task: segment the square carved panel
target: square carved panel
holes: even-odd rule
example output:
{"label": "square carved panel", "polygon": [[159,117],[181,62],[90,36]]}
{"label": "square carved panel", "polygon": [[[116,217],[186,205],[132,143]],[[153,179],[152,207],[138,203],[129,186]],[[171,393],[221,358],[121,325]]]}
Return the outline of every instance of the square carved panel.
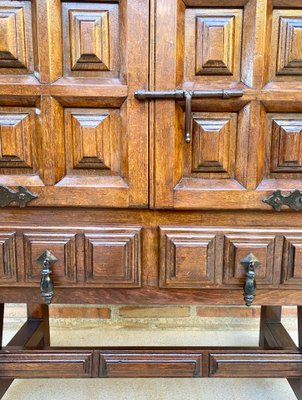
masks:
{"label": "square carved panel", "polygon": [[119,110],[109,109],[65,109],[65,129],[66,151],[66,161],[67,173],[72,174],[85,175],[85,170],[89,170],[89,175],[106,174],[117,174],[120,169],[120,114]]}
{"label": "square carved panel", "polygon": [[237,117],[236,113],[194,113],[193,120],[192,160],[192,172],[216,172],[225,173],[229,176],[234,175],[235,159],[236,135],[237,125],[236,127]]}
{"label": "square carved panel", "polygon": [[257,283],[266,285],[273,284],[274,272],[275,235],[263,234],[252,234],[247,231],[246,232],[225,234],[224,257],[223,284],[227,285],[243,285],[246,277],[246,269],[241,265],[241,261],[250,253],[254,254],[260,262],[260,266],[256,270]]}
{"label": "square carved panel", "polygon": [[229,80],[239,80],[240,70],[240,65],[242,33],[242,10],[236,9],[219,9],[187,8],[185,20],[185,64],[189,80],[196,80],[197,76],[208,75],[215,75],[229,76]]}
{"label": "square carved panel", "polygon": [[297,174],[302,172],[302,114],[288,114],[284,113],[280,114],[276,114],[268,113],[266,119],[266,133],[265,137],[266,141],[265,173],[266,177],[277,178],[290,178],[295,176],[299,178]]}
{"label": "square carved panel", "polygon": [[63,38],[64,56],[65,58],[64,63],[66,72],[76,76],[83,76],[87,75],[105,77],[118,77],[119,63],[119,4],[98,2],[92,4],[77,2],[79,3],[65,2],[62,5]]}
{"label": "square carved panel", "polygon": [[13,283],[18,281],[18,271],[16,247],[16,238],[14,232],[2,232],[0,235],[0,284]]}
{"label": "square carved panel", "polygon": [[296,284],[301,286],[302,282],[302,237],[295,235],[285,235],[284,251],[283,255],[282,274],[282,283],[286,285]]}
{"label": "square carved panel", "polygon": [[193,288],[208,287],[214,285],[215,275],[215,269],[216,235],[195,229],[181,230],[171,230],[164,228],[160,228],[160,286],[171,288]]}
{"label": "square carved panel", "polygon": [[3,69],[16,69],[21,70],[15,72],[24,73],[32,72],[32,38],[31,15],[31,2],[27,1],[2,1],[0,5],[0,74],[6,71]]}
{"label": "square carved panel", "polygon": [[111,228],[101,230],[97,233],[89,234],[85,234],[85,282],[89,285],[96,285],[100,287],[141,287],[141,228],[134,228],[117,229]]}
{"label": "square carved panel", "polygon": [[58,260],[52,267],[52,277],[56,285],[63,286],[73,284],[77,282],[77,270],[76,257],[75,234],[71,233],[55,233],[57,232],[41,233],[27,233],[23,235],[25,274],[25,278],[26,282],[32,282],[36,283],[40,282],[41,276],[41,265],[36,260],[48,249]]}

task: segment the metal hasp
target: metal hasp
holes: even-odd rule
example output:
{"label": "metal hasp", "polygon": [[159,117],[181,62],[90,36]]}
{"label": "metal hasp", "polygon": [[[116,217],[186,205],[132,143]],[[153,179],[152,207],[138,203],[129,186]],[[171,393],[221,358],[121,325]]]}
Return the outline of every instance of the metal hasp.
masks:
{"label": "metal hasp", "polygon": [[44,301],[47,305],[51,304],[52,299],[54,294],[54,287],[53,282],[51,276],[51,272],[52,274],[51,268],[54,263],[58,261],[58,259],[48,250],[46,250],[37,260],[41,265],[42,269],[41,274],[40,288],[42,297],[43,297]]}
{"label": "metal hasp", "polygon": [[139,90],[134,93],[134,97],[139,100],[156,99],[166,99],[185,100],[185,141],[190,144],[191,138],[191,121],[192,99],[194,98],[198,99],[207,98],[217,98],[228,99],[236,97],[242,97],[244,93],[242,90],[221,89],[223,90],[198,90],[194,91],[188,90],[161,91],[153,91]]}
{"label": "metal hasp", "polygon": [[20,208],[24,208],[29,202],[37,198],[39,196],[29,191],[26,187],[22,186],[19,186],[17,191],[15,191],[5,186],[0,186],[0,207],[5,207],[11,203],[12,202],[16,202],[18,203]]}
{"label": "metal hasp", "polygon": [[287,195],[283,195],[280,190],[278,190],[274,192],[267,198],[262,200],[263,202],[268,204],[269,205],[276,211],[280,211],[283,205],[287,206],[292,209],[297,211],[301,209],[302,207],[302,192],[298,190],[294,190],[294,191]]}
{"label": "metal hasp", "polygon": [[246,306],[250,307],[255,299],[256,293],[255,268],[256,269],[260,264],[260,263],[256,256],[252,253],[250,253],[239,263],[244,266],[247,272],[246,279],[243,289],[244,289],[244,301],[245,299]]}

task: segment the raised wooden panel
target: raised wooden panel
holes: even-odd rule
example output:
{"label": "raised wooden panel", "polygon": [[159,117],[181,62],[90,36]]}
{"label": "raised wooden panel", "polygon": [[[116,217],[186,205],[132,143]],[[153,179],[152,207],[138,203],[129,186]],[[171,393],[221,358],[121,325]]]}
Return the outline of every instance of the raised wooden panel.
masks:
{"label": "raised wooden panel", "polygon": [[66,73],[75,76],[95,76],[103,78],[119,78],[119,48],[120,44],[119,39],[119,6],[118,2],[93,2],[89,3],[85,2],[62,2],[62,16],[64,67]]}
{"label": "raised wooden panel", "polygon": [[194,8],[187,8],[185,12],[185,58],[184,56],[186,78],[191,81],[195,81],[201,79],[205,80],[210,75],[224,77],[230,80],[240,80],[240,68],[242,25],[242,10],[238,9],[229,9],[218,8],[214,9],[200,8]]}
{"label": "raised wooden panel", "polygon": [[[14,72],[27,73],[32,69],[32,49],[31,16],[31,2],[27,1],[3,1],[0,5],[0,74],[6,71],[1,69],[16,69],[20,70]],[[11,70],[10,73],[14,73]]]}
{"label": "raised wooden panel", "polygon": [[282,276],[282,284],[289,285],[294,284],[301,285],[302,283],[302,236],[286,235],[285,236],[284,251],[283,255]]}
{"label": "raised wooden panel", "polygon": [[171,230],[164,228],[160,228],[160,286],[171,288],[197,288],[210,286],[214,284],[215,274],[216,235],[205,232],[194,228],[185,230]]}
{"label": "raised wooden panel", "polygon": [[89,285],[97,285],[101,287],[140,287],[141,283],[141,245],[140,228],[132,228],[118,229],[110,228],[106,229],[102,232],[85,234],[85,282]]}
{"label": "raised wooden panel", "polygon": [[210,376],[223,378],[228,377],[238,378],[241,377],[266,377],[300,377],[302,372],[302,359],[300,354],[295,353],[289,354],[285,354],[281,352],[279,354],[267,352],[265,355],[264,351],[253,354],[247,351],[247,354],[225,353],[214,353],[210,354]]}
{"label": "raised wooden panel", "polygon": [[66,151],[66,164],[67,174],[74,174],[83,175],[85,170],[89,170],[89,175],[96,175],[101,173],[110,174],[117,174],[120,170],[121,157],[120,144],[120,114],[119,110],[109,109],[65,109],[65,129]]}
{"label": "raised wooden panel", "polygon": [[237,114],[211,113],[200,113],[194,114],[193,121],[192,159],[192,172],[217,172],[226,173],[230,176],[234,175],[235,159],[235,153],[234,148],[236,141],[236,127]]}
{"label": "raised wooden panel", "polygon": [[235,16],[198,16],[196,19],[196,74],[207,74],[230,75],[233,73],[234,56],[235,22]]}
{"label": "raised wooden panel", "polygon": [[47,250],[53,253],[58,260],[52,267],[52,275],[55,285],[61,286],[73,284],[77,283],[77,266],[76,257],[75,234],[71,233],[56,233],[51,232],[47,233],[27,233],[23,235],[24,254],[25,276],[25,281],[37,283],[40,282],[41,276],[41,266],[36,260]]}
{"label": "raised wooden panel", "polygon": [[275,235],[263,234],[251,234],[247,231],[236,234],[225,234],[224,255],[223,280],[224,285],[243,285],[246,277],[246,270],[240,263],[249,253],[253,253],[257,257],[261,264],[256,271],[256,278],[257,284],[262,284],[269,285],[274,283],[274,275],[275,261],[274,257],[275,251]]}
{"label": "raised wooden panel", "polygon": [[279,20],[279,36],[278,51],[277,70],[277,74],[302,74],[302,49],[301,45],[302,37],[302,17],[293,17],[287,18],[281,16]]}
{"label": "raised wooden panel", "polygon": [[1,284],[17,282],[18,278],[17,271],[17,267],[16,238],[14,232],[4,232],[0,234],[0,282]]}
{"label": "raised wooden panel", "polygon": [[198,354],[180,354],[174,353],[167,354],[153,353],[155,352],[149,353],[145,351],[144,353],[124,354],[101,354],[100,361],[100,376],[113,378],[124,377],[186,377],[190,378],[202,376],[201,365],[202,367],[202,356]]}
{"label": "raised wooden panel", "polygon": [[71,70],[110,70],[110,53],[109,30],[109,20],[108,11],[101,11],[69,10],[70,28],[71,56]]}
{"label": "raised wooden panel", "polygon": [[33,159],[32,140],[34,136],[34,129],[35,129],[33,113],[0,113],[0,168],[33,168]]}

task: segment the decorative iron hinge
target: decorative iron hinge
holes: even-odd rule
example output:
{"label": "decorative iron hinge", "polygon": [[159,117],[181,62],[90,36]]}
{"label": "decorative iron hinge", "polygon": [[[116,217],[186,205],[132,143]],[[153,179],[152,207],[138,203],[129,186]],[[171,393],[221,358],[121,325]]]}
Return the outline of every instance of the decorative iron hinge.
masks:
{"label": "decorative iron hinge", "polygon": [[267,198],[262,200],[263,202],[268,204],[269,205],[276,211],[280,211],[283,205],[288,206],[288,207],[297,211],[301,209],[302,207],[302,192],[298,190],[294,190],[294,191],[287,195],[283,195],[280,190],[277,190],[271,195]]}
{"label": "decorative iron hinge", "polygon": [[0,186],[0,207],[4,207],[8,205],[13,202],[19,203],[18,204],[20,208],[22,208],[26,206],[29,202],[39,197],[38,196],[38,195],[29,191],[26,187],[22,186],[19,186],[17,191],[15,191],[5,186]]}
{"label": "decorative iron hinge", "polygon": [[185,141],[190,144],[191,138],[191,114],[192,106],[191,108],[192,99],[195,98],[199,99],[204,98],[216,98],[229,99],[235,97],[242,97],[244,93],[243,90],[221,89],[223,90],[198,90],[194,91],[188,90],[158,91],[153,91],[139,90],[134,93],[135,98],[139,100],[154,99],[173,99],[178,100],[185,99]]}

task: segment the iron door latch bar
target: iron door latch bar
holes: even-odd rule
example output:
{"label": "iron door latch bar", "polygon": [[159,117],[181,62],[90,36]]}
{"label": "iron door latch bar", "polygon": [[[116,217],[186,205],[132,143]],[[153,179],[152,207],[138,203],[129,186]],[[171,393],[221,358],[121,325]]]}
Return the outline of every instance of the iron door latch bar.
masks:
{"label": "iron door latch bar", "polygon": [[166,99],[185,100],[185,141],[190,144],[191,138],[191,103],[193,98],[199,99],[206,98],[215,98],[228,99],[236,97],[242,97],[244,93],[243,90],[238,89],[234,90],[228,89],[224,89],[220,90],[198,90],[194,91],[186,90],[162,91],[153,91],[139,90],[134,93],[134,97],[139,100],[156,99]]}

